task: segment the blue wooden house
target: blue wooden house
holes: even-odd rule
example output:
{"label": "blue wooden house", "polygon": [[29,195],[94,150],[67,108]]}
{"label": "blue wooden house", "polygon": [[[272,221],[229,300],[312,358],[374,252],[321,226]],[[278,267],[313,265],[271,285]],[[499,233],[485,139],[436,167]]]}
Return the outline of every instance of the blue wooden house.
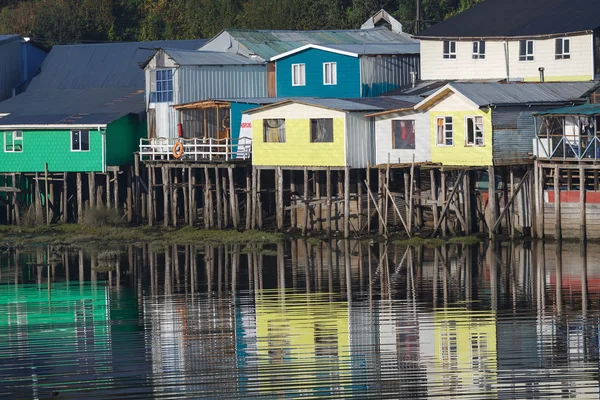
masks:
{"label": "blue wooden house", "polygon": [[36,75],[39,71],[40,67],[46,56],[47,52],[29,40],[18,35],[0,35],[0,101],[4,100],[22,92]]}
{"label": "blue wooden house", "polygon": [[404,34],[399,36],[399,40],[393,42],[378,44],[363,44],[319,45],[309,44],[270,58],[276,65],[276,92],[278,97],[343,97],[347,98],[368,97],[375,97],[395,89],[408,86],[419,75],[419,42]]}

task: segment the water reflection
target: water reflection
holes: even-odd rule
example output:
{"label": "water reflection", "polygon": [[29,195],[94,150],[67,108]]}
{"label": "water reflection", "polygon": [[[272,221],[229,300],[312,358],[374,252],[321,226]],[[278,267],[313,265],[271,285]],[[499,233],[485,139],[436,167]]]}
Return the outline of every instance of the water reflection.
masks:
{"label": "water reflection", "polygon": [[269,246],[225,246],[140,244],[87,250],[48,246],[3,249],[0,255],[0,398],[114,398],[254,398],[311,397],[334,398],[433,398],[598,398],[600,275],[600,251],[592,246],[541,244],[409,247],[344,241],[321,243],[295,241]]}

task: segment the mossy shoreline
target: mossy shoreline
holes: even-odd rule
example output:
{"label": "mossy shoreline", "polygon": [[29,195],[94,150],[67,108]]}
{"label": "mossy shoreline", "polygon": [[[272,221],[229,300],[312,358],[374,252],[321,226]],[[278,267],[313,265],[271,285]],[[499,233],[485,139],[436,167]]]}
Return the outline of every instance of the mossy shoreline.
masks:
{"label": "mossy shoreline", "polygon": [[[291,239],[305,239],[311,242],[316,243],[323,241],[343,239],[338,236],[328,237],[324,235],[303,236],[298,232],[281,233],[252,230],[248,231],[224,230],[209,230],[186,226],[179,228],[172,228],[141,226],[108,226],[92,227],[84,225],[70,224],[57,224],[50,226],[40,226],[29,228],[14,226],[0,226],[0,239],[7,245],[59,244],[83,247],[87,245],[98,245],[104,243],[137,243],[142,242],[157,243],[198,244],[213,245],[228,244],[257,245],[252,247],[260,248],[264,244],[275,244]],[[378,243],[389,242],[400,245],[411,245],[438,246],[446,244],[476,244],[482,241],[480,237],[472,236],[443,239],[437,238],[431,239],[427,238],[415,237],[409,239],[398,236],[387,238],[375,235],[361,235],[351,239]]]}

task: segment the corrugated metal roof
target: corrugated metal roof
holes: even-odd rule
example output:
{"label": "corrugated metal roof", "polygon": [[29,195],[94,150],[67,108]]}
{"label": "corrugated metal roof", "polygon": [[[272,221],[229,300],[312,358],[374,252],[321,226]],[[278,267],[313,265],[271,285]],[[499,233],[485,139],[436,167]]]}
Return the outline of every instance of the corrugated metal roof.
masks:
{"label": "corrugated metal roof", "polygon": [[397,43],[375,44],[355,44],[333,45],[327,45],[325,47],[337,50],[345,51],[361,55],[384,55],[407,54],[420,54],[420,44],[416,42],[414,43]]}
{"label": "corrugated metal roof", "polygon": [[15,40],[19,40],[21,36],[17,35],[0,35],[0,44],[4,43],[5,42],[11,42]]}
{"label": "corrugated metal roof", "polygon": [[131,113],[138,114],[145,110],[144,90],[137,88],[97,88],[41,91],[33,92],[29,91],[0,103],[0,114],[9,113],[9,115],[0,119],[0,128],[5,125],[88,124],[107,124]]}
{"label": "corrugated metal roof", "polygon": [[[354,98],[350,99],[330,98],[307,98],[285,99],[273,99],[277,100],[270,103],[262,103],[265,108],[276,107],[287,104],[294,103],[298,103],[313,106],[333,109],[342,111],[359,112],[373,112],[412,107],[416,103],[405,97],[381,97],[379,98]],[[250,111],[259,111],[261,107]],[[240,99],[235,100],[239,101]]]}
{"label": "corrugated metal roof", "polygon": [[591,82],[578,82],[568,83],[564,82],[554,83],[511,83],[507,84],[493,83],[470,83],[458,82],[450,83],[449,86],[453,88],[468,98],[479,106],[540,103],[566,102],[579,100],[588,93],[598,87],[599,82],[589,81]]}
{"label": "corrugated metal roof", "polygon": [[585,104],[583,105],[570,107],[566,107],[549,110],[536,113],[535,115],[580,115],[589,116],[600,115],[600,104]]}
{"label": "corrugated metal roof", "polygon": [[488,0],[482,1],[457,15],[420,32],[415,36],[420,37],[466,37],[473,38],[523,36],[530,36],[576,32],[590,31],[600,27],[600,1],[596,0]]}
{"label": "corrugated metal roof", "polygon": [[266,60],[272,57],[308,44],[325,45],[353,45],[376,44],[380,45],[389,44],[414,44],[419,42],[405,33],[395,33],[384,27],[370,29],[336,30],[302,31],[268,30],[247,30],[229,29],[225,31],[251,52]]}
{"label": "corrugated metal roof", "polygon": [[74,45],[54,46],[42,65],[41,72],[28,87],[28,91],[36,91],[95,88],[120,87],[131,87],[144,88],[144,74],[139,64],[153,55],[156,48],[189,49],[196,49],[204,44],[206,40],[186,40],[184,41],[164,41]]}
{"label": "corrugated metal roof", "polygon": [[192,66],[213,65],[251,65],[262,64],[262,62],[236,54],[231,53],[207,51],[189,50],[163,49],[173,61],[180,65]]}

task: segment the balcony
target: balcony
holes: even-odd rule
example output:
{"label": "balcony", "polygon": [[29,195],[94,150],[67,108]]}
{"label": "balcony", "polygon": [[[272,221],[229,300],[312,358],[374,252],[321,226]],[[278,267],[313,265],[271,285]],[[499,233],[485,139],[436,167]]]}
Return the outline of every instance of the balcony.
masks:
{"label": "balcony", "polygon": [[[246,160],[251,157],[251,138],[243,137],[245,138],[226,138],[222,139],[204,138],[166,138],[140,139],[140,160],[145,161],[178,162],[225,162]],[[175,147],[177,143],[181,143],[183,150],[182,152],[177,153]],[[176,154],[181,154],[177,158]]]}

